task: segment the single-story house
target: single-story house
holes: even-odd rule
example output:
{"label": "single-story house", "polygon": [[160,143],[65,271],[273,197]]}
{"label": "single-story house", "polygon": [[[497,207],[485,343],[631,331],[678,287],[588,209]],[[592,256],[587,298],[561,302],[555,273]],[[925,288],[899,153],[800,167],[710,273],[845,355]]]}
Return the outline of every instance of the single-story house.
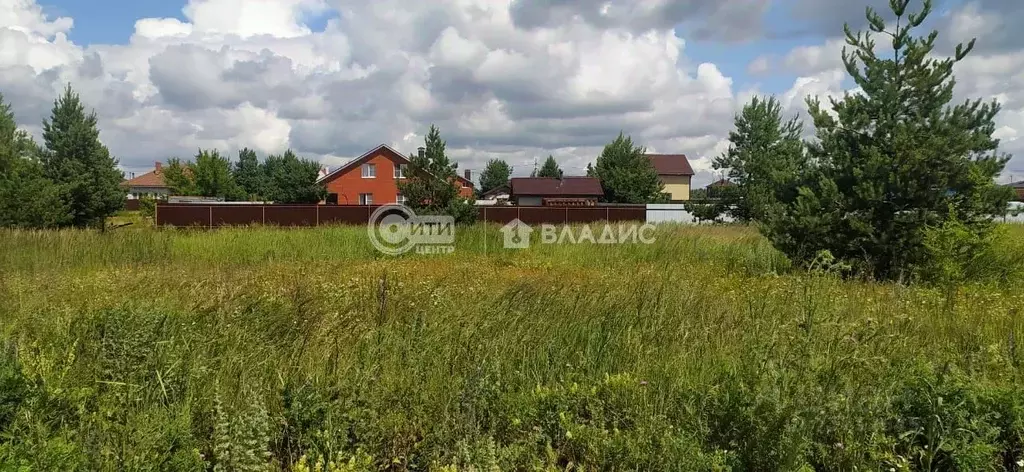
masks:
{"label": "single-story house", "polygon": [[[406,178],[405,174],[410,160],[406,156],[387,145],[382,144],[324,175],[317,181],[324,183],[328,194],[325,203],[348,205],[377,205],[393,203],[405,203],[406,199],[399,191],[397,182]],[[473,186],[470,173],[467,169],[465,176],[456,176],[454,185],[458,186],[460,196],[473,199]],[[422,155],[426,150],[421,147],[417,150]]]}
{"label": "single-story house", "polygon": [[526,177],[524,178],[511,178],[510,183],[509,198],[515,205],[530,206],[558,206],[584,204],[594,205],[604,193],[599,179],[591,177],[564,177],[560,178],[540,177]]}
{"label": "single-story house", "polygon": [[658,174],[659,179],[664,186],[664,191],[672,202],[682,202],[690,199],[690,191],[691,179],[694,174],[693,170],[684,154],[646,154]]}
{"label": "single-story house", "polygon": [[131,200],[145,198],[151,198],[166,199],[171,192],[169,187],[164,181],[161,162],[156,162],[154,170],[143,174],[139,176],[123,181],[121,185],[127,189],[127,198]]}
{"label": "single-story house", "polygon": [[510,195],[510,189],[509,185],[501,185],[481,194],[476,201],[476,205],[503,205],[509,203]]}

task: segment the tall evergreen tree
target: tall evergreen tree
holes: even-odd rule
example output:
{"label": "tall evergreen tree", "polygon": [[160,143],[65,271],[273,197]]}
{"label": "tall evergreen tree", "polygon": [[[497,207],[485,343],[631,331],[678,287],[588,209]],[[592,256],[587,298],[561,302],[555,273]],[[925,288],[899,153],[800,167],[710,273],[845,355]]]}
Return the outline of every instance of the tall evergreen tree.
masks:
{"label": "tall evergreen tree", "polygon": [[124,173],[117,168],[118,162],[110,154],[107,148],[100,141],[95,112],[86,113],[78,95],[68,84],[62,96],[55,101],[50,119],[43,122],[43,137],[46,149],[42,160],[45,176],[59,186],[63,201],[69,206],[73,226],[83,227],[97,225],[104,229],[106,218],[123,207],[127,189],[121,186]]}
{"label": "tall evergreen tree", "polygon": [[795,116],[784,122],[781,106],[774,96],[763,99],[755,97],[735,119],[735,129],[729,133],[730,146],[727,151],[713,160],[713,168],[718,169],[727,169],[729,179],[736,185],[724,186],[719,189],[720,207],[736,219],[742,221],[756,220],[763,221],[770,212],[775,210],[779,202],[790,201],[794,198],[799,176],[807,163],[801,138],[802,124]]}
{"label": "tall evergreen tree", "polygon": [[605,195],[606,201],[616,203],[643,203],[662,202],[668,200],[662,192],[664,187],[646,153],[646,149],[642,146],[634,145],[632,139],[620,133],[614,141],[605,146],[593,169],[593,174],[600,179]]}
{"label": "tall evergreen tree", "polygon": [[485,168],[480,175],[481,194],[487,192],[495,188],[508,184],[512,171],[512,167],[505,161],[498,159],[492,159],[486,164]]}
{"label": "tall evergreen tree", "polygon": [[233,174],[235,181],[241,188],[247,199],[255,199],[266,198],[263,194],[266,183],[266,176],[255,152],[248,148],[244,148],[238,152],[238,161],[234,164]]}
{"label": "tall evergreen tree", "polygon": [[432,125],[425,139],[425,151],[423,156],[411,155],[405,179],[398,183],[399,190],[407,200],[406,204],[419,214],[446,214],[452,216],[460,223],[470,223],[475,220],[476,211],[471,202],[460,197],[456,186],[457,164],[452,162],[446,154],[446,144],[436,126]]}
{"label": "tall evergreen tree", "polygon": [[25,131],[18,129],[13,113],[0,94],[0,227],[37,228],[48,228],[61,226],[70,222],[70,213],[68,207],[61,198],[60,189],[44,176],[42,165],[39,161],[42,151]]}
{"label": "tall evergreen tree", "polygon": [[552,155],[549,155],[536,175],[538,177],[560,178],[563,176],[563,172],[558,165]]}
{"label": "tall evergreen tree", "polygon": [[[929,258],[923,240],[927,228],[938,227],[955,218],[977,236],[992,229],[991,215],[1005,213],[1008,190],[997,187],[994,180],[1010,157],[996,152],[998,141],[992,137],[999,105],[975,100],[953,106],[953,67],[971,51],[975,40],[957,46],[953,58],[937,59],[931,56],[938,32],[919,38],[911,34],[932,11],[932,1],[925,0],[921,12],[907,14],[908,0],[889,0],[896,20],[889,31],[882,17],[869,8],[867,14],[870,32],[855,34],[846,26],[847,49],[842,54],[847,71],[862,91],[831,100],[832,116],[817,99],[807,99],[818,139],[808,145],[812,165],[798,194],[764,229],[775,245],[797,261],[809,261],[821,249],[879,279],[907,279]],[[893,51],[877,52],[872,34],[882,34]]]}

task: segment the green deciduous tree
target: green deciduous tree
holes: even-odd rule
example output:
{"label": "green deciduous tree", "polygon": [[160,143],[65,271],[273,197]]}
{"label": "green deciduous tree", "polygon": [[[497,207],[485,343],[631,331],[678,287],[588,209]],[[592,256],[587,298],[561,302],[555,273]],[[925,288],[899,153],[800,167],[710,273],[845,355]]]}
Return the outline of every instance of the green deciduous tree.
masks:
{"label": "green deciduous tree", "polygon": [[485,168],[481,173],[480,178],[481,194],[491,190],[508,184],[512,171],[512,167],[505,161],[498,159],[492,159],[486,164]]}
{"label": "green deciduous tree", "polygon": [[739,221],[764,220],[770,212],[775,211],[780,202],[791,201],[795,197],[800,175],[806,166],[806,159],[801,139],[802,123],[795,117],[784,121],[780,104],[774,97],[754,98],[735,118],[735,129],[729,133],[730,146],[727,151],[713,160],[713,168],[718,169],[727,169],[729,178],[735,185],[720,187],[718,192],[724,210]]}
{"label": "green deciduous tree", "polygon": [[223,156],[216,150],[199,150],[191,167],[196,190],[199,195],[209,197],[219,197],[228,200],[236,200],[241,198],[244,192],[235,181],[232,172],[232,166],[230,161],[227,157]]}
{"label": "green deciduous tree", "polygon": [[190,162],[184,161],[178,158],[171,158],[167,160],[167,165],[163,167],[163,179],[169,190],[172,195],[191,196],[199,195],[193,176]]}
{"label": "green deciduous tree", "polygon": [[72,225],[80,227],[96,225],[105,228],[105,219],[123,207],[127,189],[121,186],[124,173],[117,168],[117,160],[112,157],[106,147],[100,141],[95,112],[86,113],[78,95],[68,86],[61,97],[55,101],[50,119],[43,122],[43,137],[46,149],[42,159],[44,174],[60,188],[61,197],[70,209]]}
{"label": "green deciduous tree", "polygon": [[668,200],[663,193],[663,187],[653,166],[646,154],[646,149],[641,146],[635,146],[631,138],[620,134],[614,141],[605,146],[592,171],[593,175],[599,178],[603,187],[606,201],[617,203],[643,203],[662,202]]}
{"label": "green deciduous tree", "polygon": [[[953,106],[953,66],[967,55],[975,42],[958,45],[953,58],[937,59],[931,56],[938,32],[920,38],[911,35],[931,11],[933,2],[926,0],[920,13],[907,13],[910,0],[890,0],[890,6],[896,18],[889,31],[882,17],[869,8],[867,15],[870,32],[855,34],[846,27],[848,49],[842,53],[846,69],[861,90],[830,101],[831,113],[816,99],[807,99],[816,130],[816,139],[808,145],[811,166],[798,193],[765,227],[766,234],[776,246],[796,261],[807,262],[822,249],[877,279],[908,279],[929,257],[923,241],[927,228],[939,227],[954,217],[971,234],[983,235],[992,229],[991,215],[1005,213],[1009,189],[997,187],[994,180],[1009,158],[997,152],[998,141],[992,137],[999,104],[970,101]],[[877,52],[872,35],[882,35],[893,51]]]}
{"label": "green deciduous tree", "polygon": [[322,200],[326,195],[326,190],[324,186],[317,182],[320,166],[318,162],[300,158],[288,149],[283,155],[269,155],[262,166],[265,183],[263,193],[266,198],[278,203],[316,203]]}
{"label": "green deciduous tree", "polygon": [[407,200],[407,204],[417,213],[426,214],[447,214],[453,216],[460,223],[471,223],[475,218],[476,213],[467,209],[471,204],[459,196],[455,184],[458,164],[452,163],[446,154],[446,143],[441,137],[437,127],[432,124],[425,140],[425,151],[422,156],[411,154],[405,180],[398,182],[399,190]]}
{"label": "green deciduous tree", "polygon": [[238,152],[238,161],[234,164],[233,175],[236,182],[242,190],[246,199],[253,200],[261,199],[265,197],[263,194],[266,186],[266,176],[255,152],[248,148],[244,148]]}
{"label": "green deciduous tree", "polygon": [[61,198],[60,189],[45,177],[39,158],[42,152],[33,140],[25,131],[18,129],[10,107],[0,94],[0,227],[35,228],[48,228],[61,226],[70,222],[70,214],[68,206]]}
{"label": "green deciduous tree", "polygon": [[563,176],[563,172],[558,165],[553,156],[549,155],[535,176],[539,177],[560,178]]}

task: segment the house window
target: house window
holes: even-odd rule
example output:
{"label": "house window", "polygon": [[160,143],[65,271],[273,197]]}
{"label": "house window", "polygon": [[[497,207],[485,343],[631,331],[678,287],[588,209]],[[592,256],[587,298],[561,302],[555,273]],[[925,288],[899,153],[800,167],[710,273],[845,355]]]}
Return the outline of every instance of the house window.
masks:
{"label": "house window", "polygon": [[396,164],[394,168],[394,179],[404,179],[406,170],[406,164]]}
{"label": "house window", "polygon": [[362,178],[376,178],[376,164],[362,164]]}
{"label": "house window", "polygon": [[399,193],[398,195],[397,193],[396,201],[398,204],[402,204],[404,205],[407,201],[406,197],[403,195]]}
{"label": "house window", "polygon": [[373,194],[371,193],[361,193],[359,196],[361,206],[362,205],[372,205],[373,203]]}

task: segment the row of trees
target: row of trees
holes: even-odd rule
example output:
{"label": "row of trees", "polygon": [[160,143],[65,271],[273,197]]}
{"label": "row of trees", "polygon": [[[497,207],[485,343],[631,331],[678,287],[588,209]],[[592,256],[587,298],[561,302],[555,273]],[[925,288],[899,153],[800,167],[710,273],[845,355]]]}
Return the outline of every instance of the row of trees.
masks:
{"label": "row of trees", "polygon": [[77,94],[68,86],[60,97],[56,99],[49,118],[43,122],[43,144],[39,145],[25,131],[18,128],[9,104],[0,96],[0,227],[32,228],[83,227],[105,227],[106,218],[123,207],[125,192],[120,185],[124,175],[117,167],[118,162],[100,141],[96,114],[86,112]]}
{"label": "row of trees", "polygon": [[[654,167],[646,155],[646,148],[635,144],[630,137],[620,133],[618,137],[604,148],[594,163],[587,165],[586,175],[600,179],[604,193],[604,201],[615,203],[653,203],[667,201],[667,197],[663,194],[663,186]],[[486,192],[503,185],[507,185],[512,173],[512,167],[502,160],[494,159],[488,162],[480,177],[480,192]],[[553,157],[549,155],[540,169],[534,169],[530,177],[562,178],[564,173]]]}
{"label": "row of trees", "polygon": [[[714,161],[714,168],[725,169],[735,185],[729,187],[722,202],[694,208],[710,218],[721,212],[741,220],[755,222],[774,245],[798,263],[809,264],[825,255],[858,272],[880,279],[907,280],[944,258],[936,250],[953,251],[946,260],[964,264],[983,251],[994,227],[991,216],[1005,214],[1012,190],[994,183],[1010,157],[997,151],[998,141],[992,137],[999,105],[975,100],[953,105],[953,65],[964,59],[974,46],[974,40],[957,46],[953,58],[935,59],[932,54],[938,32],[919,38],[910,34],[931,13],[932,1],[926,0],[920,13],[907,13],[910,0],[890,0],[890,6],[897,20],[889,30],[882,17],[869,8],[867,15],[870,32],[853,33],[847,26],[843,63],[861,91],[830,100],[828,108],[815,98],[806,100],[816,133],[813,139],[801,140],[803,125],[796,117],[786,119],[776,99],[754,99],[736,118],[729,150]],[[894,50],[883,54],[876,51],[872,34],[881,34]]]}
{"label": "row of trees", "polygon": [[254,150],[245,148],[238,152],[238,159],[234,164],[216,150],[199,150],[192,161],[185,161],[175,158],[170,159],[164,171],[164,180],[174,195],[218,197],[231,201],[248,200],[261,200],[282,203],[317,203],[325,197],[326,191],[322,184],[317,183],[320,167],[319,162],[300,158],[290,150],[280,155],[269,155],[261,162]]}

